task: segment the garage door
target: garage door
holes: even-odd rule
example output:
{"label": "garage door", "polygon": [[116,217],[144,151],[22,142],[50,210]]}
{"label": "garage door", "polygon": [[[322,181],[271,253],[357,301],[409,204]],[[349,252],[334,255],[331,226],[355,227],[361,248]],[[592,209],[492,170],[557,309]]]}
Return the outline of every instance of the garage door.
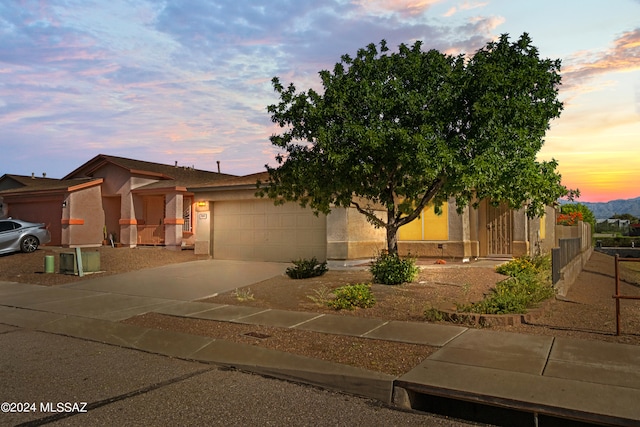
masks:
{"label": "garage door", "polygon": [[294,259],[315,257],[322,261],[326,259],[326,215],[314,216],[310,210],[304,209],[293,203],[276,206],[270,200],[249,200],[247,201],[226,201],[213,203],[213,257],[219,259],[253,260],[268,261],[289,262]]}
{"label": "garage door", "polygon": [[62,227],[61,223],[62,213],[62,196],[58,199],[54,200],[45,200],[34,202],[25,202],[11,201],[8,203],[9,209],[8,216],[30,222],[44,223],[50,232],[51,236],[51,241],[47,244],[50,246],[60,246],[62,237]]}

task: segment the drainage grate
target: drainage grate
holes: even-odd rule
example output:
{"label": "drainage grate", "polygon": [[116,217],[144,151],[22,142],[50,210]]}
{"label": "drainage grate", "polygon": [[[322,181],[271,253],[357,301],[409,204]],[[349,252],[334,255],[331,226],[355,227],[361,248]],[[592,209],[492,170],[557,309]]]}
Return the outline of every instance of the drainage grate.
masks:
{"label": "drainage grate", "polygon": [[270,337],[272,336],[263,333],[257,332],[249,332],[242,335],[260,339],[265,339]]}

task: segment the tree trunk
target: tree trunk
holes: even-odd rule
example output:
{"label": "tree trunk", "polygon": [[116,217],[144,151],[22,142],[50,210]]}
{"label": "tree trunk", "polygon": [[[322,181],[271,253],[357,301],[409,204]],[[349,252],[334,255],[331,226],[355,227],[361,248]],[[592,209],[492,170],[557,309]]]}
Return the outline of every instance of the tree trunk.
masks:
{"label": "tree trunk", "polygon": [[393,255],[398,255],[398,241],[397,237],[398,227],[395,226],[395,224],[387,224],[386,228],[387,246],[388,254]]}

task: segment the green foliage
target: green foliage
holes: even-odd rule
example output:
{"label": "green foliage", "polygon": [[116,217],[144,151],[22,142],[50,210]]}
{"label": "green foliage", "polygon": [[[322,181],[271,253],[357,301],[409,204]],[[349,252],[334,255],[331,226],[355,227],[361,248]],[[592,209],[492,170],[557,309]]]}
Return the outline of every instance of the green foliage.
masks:
{"label": "green foliage", "polygon": [[630,221],[631,224],[635,224],[640,223],[640,219],[630,214],[626,213],[624,214],[616,214],[610,217],[610,219],[617,219],[626,220]]}
{"label": "green foliage", "polygon": [[239,301],[244,302],[242,301],[247,301],[254,300],[254,296],[250,288],[244,288],[240,289],[236,288],[233,292],[232,295]]}
{"label": "green foliage", "polygon": [[396,285],[407,282],[413,281],[418,274],[419,270],[415,263],[415,259],[408,257],[403,259],[398,254],[390,254],[386,252],[382,252],[375,259],[370,268],[375,283],[379,283],[389,285]]}
{"label": "green foliage", "polygon": [[496,268],[496,272],[510,276],[509,278],[496,284],[489,295],[479,302],[467,305],[457,305],[457,311],[474,313],[495,314],[525,313],[530,307],[555,295],[555,290],[550,282],[551,260],[549,255],[531,258],[527,257],[517,258]]}
{"label": "green foliage", "polygon": [[323,275],[328,270],[326,262],[319,263],[316,257],[309,259],[304,259],[294,260],[291,262],[295,265],[286,269],[286,274],[293,279],[301,279],[315,277]]}
{"label": "green foliage", "polygon": [[318,306],[323,307],[321,306],[326,306],[331,298],[330,296],[332,292],[329,288],[325,286],[321,286],[320,288],[314,290],[314,295],[308,295],[306,296]]}
{"label": "green foliage", "polygon": [[566,204],[561,206],[561,213],[564,214],[578,213],[582,214],[582,220],[585,222],[590,224],[592,233],[596,231],[596,219],[593,213],[586,205],[578,203],[573,204]]}
{"label": "green foliage", "polygon": [[[259,183],[257,195],[270,197],[277,203],[295,201],[318,212],[328,213],[332,207],[354,207],[376,227],[386,228],[389,253],[397,253],[397,230],[415,219],[430,201],[437,206],[453,197],[459,209],[484,198],[519,208],[526,205],[530,215],[541,215],[544,206],[571,192],[561,184],[556,161],[538,162],[535,156],[541,148],[550,120],[558,117],[563,107],[557,96],[561,78],[559,60],[541,59],[526,33],[511,43],[507,34],[488,44],[469,59],[462,55],[454,56],[433,50],[423,51],[419,41],[410,46],[403,44],[391,54],[385,41],[359,49],[355,58],[345,54],[331,71],[319,71],[324,91],[298,91],[292,83],[285,87],[276,76],[271,82],[280,100],[267,108],[273,122],[282,128],[282,132],[271,137],[271,143],[282,152],[276,156],[277,168],[267,167],[269,178],[266,184]],[[386,209],[386,217],[381,217],[376,209],[379,205]]]}
{"label": "green foliage", "polygon": [[441,310],[438,309],[429,305],[425,308],[424,314],[425,316],[425,320],[429,322],[439,322],[445,320],[445,317]]}
{"label": "green foliage", "polygon": [[597,244],[602,247],[631,247],[640,248],[640,237],[625,237],[619,236],[614,238],[609,237],[601,238],[602,237],[597,238]]}
{"label": "green foliage", "polygon": [[351,310],[355,308],[369,308],[375,305],[376,300],[371,291],[371,284],[355,284],[339,287],[333,291],[335,298],[327,302],[328,306],[337,310],[344,309]]}

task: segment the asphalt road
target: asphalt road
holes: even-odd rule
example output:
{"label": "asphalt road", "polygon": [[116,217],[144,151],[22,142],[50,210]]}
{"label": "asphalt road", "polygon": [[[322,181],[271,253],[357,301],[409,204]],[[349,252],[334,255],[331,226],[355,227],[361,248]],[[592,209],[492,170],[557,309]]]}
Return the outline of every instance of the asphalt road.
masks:
{"label": "asphalt road", "polygon": [[137,425],[312,426],[351,426],[356,425],[379,426],[456,426],[479,425],[424,414],[404,412],[381,406],[375,401],[241,372],[224,370],[212,365],[172,358],[69,337],[44,333],[0,324],[0,425],[76,425],[80,426]]}

